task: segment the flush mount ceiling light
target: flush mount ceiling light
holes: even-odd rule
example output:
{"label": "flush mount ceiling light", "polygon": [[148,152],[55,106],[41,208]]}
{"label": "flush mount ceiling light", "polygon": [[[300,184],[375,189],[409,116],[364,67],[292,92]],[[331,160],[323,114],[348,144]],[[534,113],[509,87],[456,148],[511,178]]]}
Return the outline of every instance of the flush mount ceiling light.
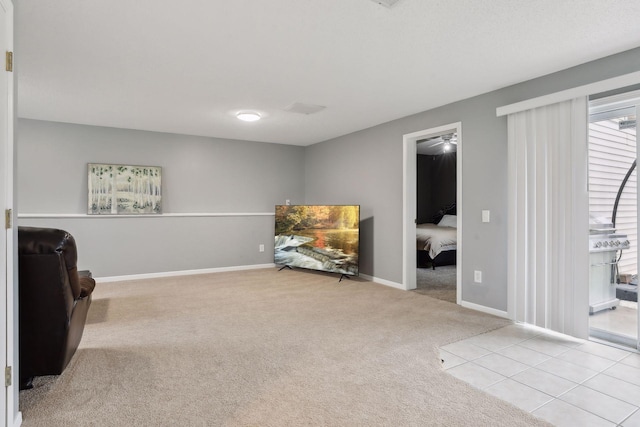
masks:
{"label": "flush mount ceiling light", "polygon": [[256,112],[244,111],[236,114],[236,117],[241,120],[247,122],[252,122],[257,121],[261,119],[261,115]]}

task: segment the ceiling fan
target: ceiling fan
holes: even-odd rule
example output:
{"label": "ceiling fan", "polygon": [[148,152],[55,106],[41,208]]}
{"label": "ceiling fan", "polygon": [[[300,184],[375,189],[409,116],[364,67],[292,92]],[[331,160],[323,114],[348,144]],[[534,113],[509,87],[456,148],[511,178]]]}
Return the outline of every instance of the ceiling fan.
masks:
{"label": "ceiling fan", "polygon": [[438,146],[443,145],[443,150],[446,154],[446,152],[456,151],[457,140],[457,136],[454,132],[449,134],[441,135],[417,141],[417,143],[426,143],[430,148],[434,148]]}

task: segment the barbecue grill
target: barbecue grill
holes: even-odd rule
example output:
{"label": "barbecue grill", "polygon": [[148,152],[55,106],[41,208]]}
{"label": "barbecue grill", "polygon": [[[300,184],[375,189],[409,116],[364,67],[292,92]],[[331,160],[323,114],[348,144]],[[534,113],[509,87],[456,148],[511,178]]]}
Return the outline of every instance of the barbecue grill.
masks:
{"label": "barbecue grill", "polygon": [[606,219],[591,217],[590,222],[590,232],[589,241],[590,263],[589,304],[589,313],[593,314],[604,309],[615,309],[620,301],[616,297],[616,288],[617,266],[623,251],[631,246],[626,234],[617,233],[613,223]]}

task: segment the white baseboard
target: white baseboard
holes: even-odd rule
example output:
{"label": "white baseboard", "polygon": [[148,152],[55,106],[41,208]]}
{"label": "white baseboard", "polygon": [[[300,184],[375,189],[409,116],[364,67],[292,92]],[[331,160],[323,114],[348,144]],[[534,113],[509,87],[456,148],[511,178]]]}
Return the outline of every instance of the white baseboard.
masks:
{"label": "white baseboard", "polygon": [[250,265],[215,268],[175,271],[154,273],[136,274],[119,276],[99,277],[95,278],[96,282],[102,283],[134,280],[156,278],[170,277],[188,275],[193,275],[214,273],[234,271],[251,270],[255,269],[274,268],[276,264],[261,264],[257,265]]}
{"label": "white baseboard", "polygon": [[509,314],[505,311],[499,310],[484,306],[478,304],[472,303],[465,301],[461,301],[460,304],[463,307],[493,315],[500,317],[509,319]]}
{"label": "white baseboard", "polygon": [[398,289],[405,290],[406,290],[404,286],[400,283],[398,283],[375,277],[360,273],[359,276],[360,277],[368,281],[370,281],[391,287]]}
{"label": "white baseboard", "polygon": [[[169,277],[188,275],[193,275],[214,273],[269,268],[275,268],[276,264],[260,264],[256,265],[250,265],[215,268],[176,271],[152,273],[137,274],[117,276],[95,277],[96,282],[102,283],[123,281]],[[362,273],[357,276],[367,281],[370,281],[398,289],[405,290],[402,284],[371,276]]]}
{"label": "white baseboard", "polygon": [[23,419],[22,418],[22,413],[20,412],[18,412],[15,417],[14,420],[13,427],[20,427],[22,423]]}
{"label": "white baseboard", "polygon": [[[509,319],[509,314],[505,311],[495,309],[477,304],[464,301],[459,301],[458,304],[466,308],[500,317]],[[358,276],[366,280],[392,287],[398,289],[402,290],[406,290],[403,284],[382,279],[360,273]]]}

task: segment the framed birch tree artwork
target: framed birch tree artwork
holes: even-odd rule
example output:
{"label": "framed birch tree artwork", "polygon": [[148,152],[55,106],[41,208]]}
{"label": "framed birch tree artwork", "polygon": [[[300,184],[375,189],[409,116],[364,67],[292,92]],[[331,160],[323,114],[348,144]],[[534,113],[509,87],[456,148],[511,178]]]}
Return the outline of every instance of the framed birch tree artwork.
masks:
{"label": "framed birch tree artwork", "polygon": [[100,164],[88,163],[88,214],[102,215],[107,214],[158,214],[162,213],[161,202],[161,167]]}

